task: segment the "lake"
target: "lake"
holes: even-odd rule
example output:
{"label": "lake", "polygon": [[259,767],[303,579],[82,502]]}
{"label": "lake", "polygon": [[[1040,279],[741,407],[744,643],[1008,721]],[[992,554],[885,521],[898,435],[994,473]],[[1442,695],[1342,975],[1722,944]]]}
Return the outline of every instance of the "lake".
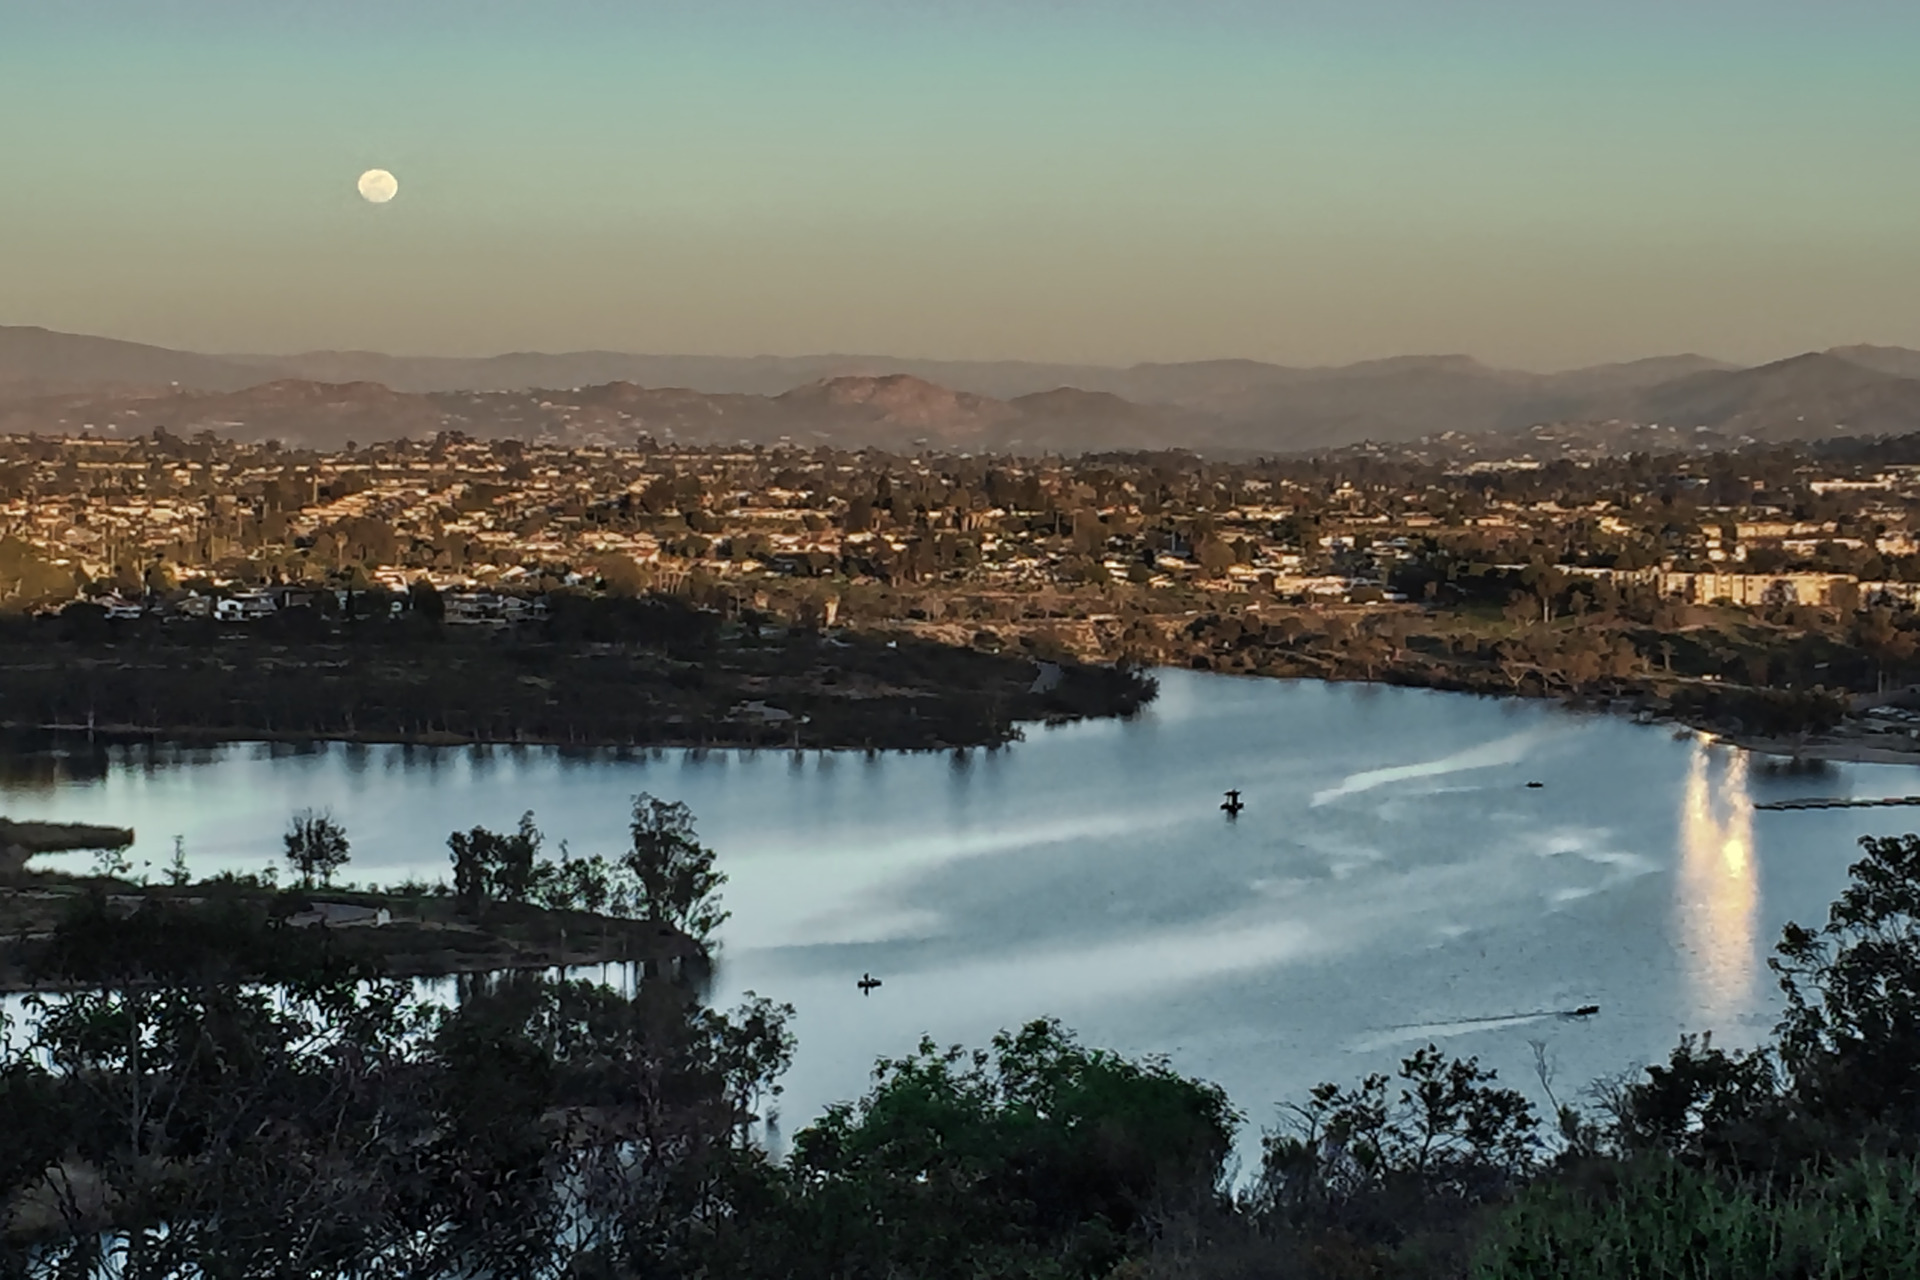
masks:
{"label": "lake", "polygon": [[[157,876],[180,834],[195,873],[262,867],[294,808],[329,807],[353,839],[353,881],[447,876],[446,834],[477,824],[504,829],[531,808],[553,851],[616,853],[624,842],[629,798],[641,790],[689,804],[730,878],[716,1002],[748,989],[796,1005],[800,1050],[782,1104],[787,1131],[865,1086],[875,1056],[907,1052],[922,1035],[971,1044],[1035,1016],[1055,1015],[1095,1045],[1168,1056],[1179,1070],[1221,1083],[1257,1126],[1320,1079],[1353,1080],[1431,1042],[1482,1058],[1538,1097],[1529,1041],[1547,1043],[1563,1100],[1595,1077],[1663,1056],[1683,1032],[1712,1030],[1721,1043],[1749,1044],[1768,1033],[1779,1004],[1764,958],[1786,920],[1817,923],[1845,881],[1857,837],[1920,826],[1920,816],[1900,809],[1755,812],[1754,801],[1806,795],[1887,796],[1920,789],[1920,774],[1904,766],[1835,766],[1794,775],[1698,735],[1530,702],[1381,687],[1271,681],[1167,670],[1160,699],[1137,720],[1029,729],[1026,741],[996,753],[901,755],[661,752],[630,757],[514,748],[436,750],[351,746],[109,750],[102,769],[44,754],[11,757],[0,771],[9,816],[135,826],[133,858]],[[1217,806],[1229,786],[1243,791],[1247,810],[1232,821]],[[865,996],[853,984],[869,971],[885,985]],[[1590,1003],[1601,1013],[1583,1021],[1561,1015]]]}

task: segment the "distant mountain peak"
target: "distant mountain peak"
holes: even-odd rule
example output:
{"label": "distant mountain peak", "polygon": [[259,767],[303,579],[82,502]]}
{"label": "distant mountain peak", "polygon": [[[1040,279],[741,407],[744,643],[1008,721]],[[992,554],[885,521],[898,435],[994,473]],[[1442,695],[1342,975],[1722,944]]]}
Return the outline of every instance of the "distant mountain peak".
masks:
{"label": "distant mountain peak", "polygon": [[1495,373],[1499,371],[1470,355],[1456,354],[1413,355],[1378,358],[1335,367],[1335,371],[1345,374],[1412,372]]}
{"label": "distant mountain peak", "polygon": [[951,428],[983,419],[992,420],[1005,416],[1008,411],[1004,402],[943,387],[911,374],[852,374],[820,379],[775,397],[775,403],[794,408],[810,407],[828,410],[864,409],[898,425],[924,428]]}
{"label": "distant mountain peak", "polygon": [[1920,351],[1896,346],[1882,346],[1860,344],[1832,348],[1826,354],[1859,366],[1906,378],[1920,378]]}

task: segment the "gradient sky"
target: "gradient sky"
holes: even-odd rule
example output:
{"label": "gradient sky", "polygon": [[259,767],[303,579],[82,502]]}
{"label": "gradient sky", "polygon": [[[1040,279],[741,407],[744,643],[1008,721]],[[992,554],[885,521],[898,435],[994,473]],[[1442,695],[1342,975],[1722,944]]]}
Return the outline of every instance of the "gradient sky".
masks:
{"label": "gradient sky", "polygon": [[[211,350],[287,351],[326,346],[453,354],[581,348],[732,354],[833,352],[1117,362],[1239,356],[1310,364],[1413,352],[1468,352],[1497,363],[1544,368],[1686,350],[1754,361],[1855,340],[1920,346],[1920,3],[1868,0],[389,0],[0,0],[0,320]],[[357,174],[377,165],[399,176],[399,199],[375,208],[354,194]]]}

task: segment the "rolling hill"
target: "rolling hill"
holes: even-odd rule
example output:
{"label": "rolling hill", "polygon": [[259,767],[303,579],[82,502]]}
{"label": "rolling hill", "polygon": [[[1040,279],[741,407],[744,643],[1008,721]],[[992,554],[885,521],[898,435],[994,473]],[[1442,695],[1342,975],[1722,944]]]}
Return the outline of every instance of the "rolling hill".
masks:
{"label": "rolling hill", "polygon": [[1830,353],[1811,353],[1751,369],[1699,373],[1652,387],[1633,396],[1627,411],[1614,415],[1680,426],[1705,426],[1733,436],[1766,441],[1820,439],[1842,434],[1894,434],[1920,430],[1920,381],[1866,367]]}
{"label": "rolling hill", "polygon": [[259,371],[246,365],[214,357],[112,339],[62,333],[37,327],[0,326],[0,390],[15,396],[101,389],[180,386],[203,390],[233,390],[264,381]]}
{"label": "rolling hill", "polygon": [[1746,369],[1690,354],[1542,374],[1499,369],[1460,355],[1398,357],[1330,368],[1296,368],[1245,359],[1110,367],[1030,363],[904,360],[873,356],[733,357],[650,356],[611,352],[523,353],[476,359],[327,351],[291,356],[212,356],[34,328],[0,328],[0,430],[204,430],[317,445],[455,430],[474,434],[626,441],[641,436],[695,442],[792,442],[1044,452],[1185,447],[1220,453],[1273,453],[1415,439],[1450,432],[1522,432],[1541,423],[1634,421],[1764,441],[1920,431],[1920,352],[1890,347],[1846,347]]}

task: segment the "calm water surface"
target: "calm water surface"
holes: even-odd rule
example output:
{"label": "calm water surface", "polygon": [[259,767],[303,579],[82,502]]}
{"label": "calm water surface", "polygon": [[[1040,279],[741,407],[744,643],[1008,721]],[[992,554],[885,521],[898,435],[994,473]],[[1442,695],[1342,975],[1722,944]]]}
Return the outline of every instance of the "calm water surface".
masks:
{"label": "calm water surface", "polygon": [[[1787,919],[1816,922],[1844,881],[1856,838],[1915,826],[1911,810],[1755,812],[1754,801],[1798,795],[1897,795],[1920,789],[1920,773],[1903,766],[1836,766],[1814,776],[1770,773],[1759,758],[1672,731],[1541,705],[1399,689],[1254,680],[1163,672],[1161,699],[1137,721],[1040,729],[1006,752],[876,757],[785,753],[569,757],[553,751],[229,747],[200,752],[114,751],[104,776],[80,777],[50,759],[13,759],[1,784],[9,815],[135,826],[134,861],[163,865],[180,833],[195,871],[260,868],[276,851],[289,812],[330,806],[354,841],[350,879],[443,878],[448,831],[478,824],[505,829],[530,807],[551,845],[612,854],[622,846],[629,797],[642,790],[690,804],[731,878],[718,1000],[749,989],[796,1005],[800,1049],[783,1104],[787,1129],[863,1088],[876,1055],[905,1052],[922,1036],[973,1043],[1034,1016],[1056,1015],[1094,1044],[1168,1055],[1179,1069],[1220,1082],[1257,1124],[1319,1079],[1351,1080],[1431,1041],[1484,1059],[1533,1089],[1530,1040],[1549,1044],[1563,1098],[1594,1077],[1662,1056],[1682,1032],[1712,1030],[1723,1043],[1748,1043],[1766,1034],[1778,1004],[1764,957]],[[1232,823],[1216,808],[1225,787],[1241,788],[1249,808]],[[853,983],[869,970],[886,985],[864,998]],[[1559,1015],[1587,1003],[1603,1011],[1585,1022]]]}

